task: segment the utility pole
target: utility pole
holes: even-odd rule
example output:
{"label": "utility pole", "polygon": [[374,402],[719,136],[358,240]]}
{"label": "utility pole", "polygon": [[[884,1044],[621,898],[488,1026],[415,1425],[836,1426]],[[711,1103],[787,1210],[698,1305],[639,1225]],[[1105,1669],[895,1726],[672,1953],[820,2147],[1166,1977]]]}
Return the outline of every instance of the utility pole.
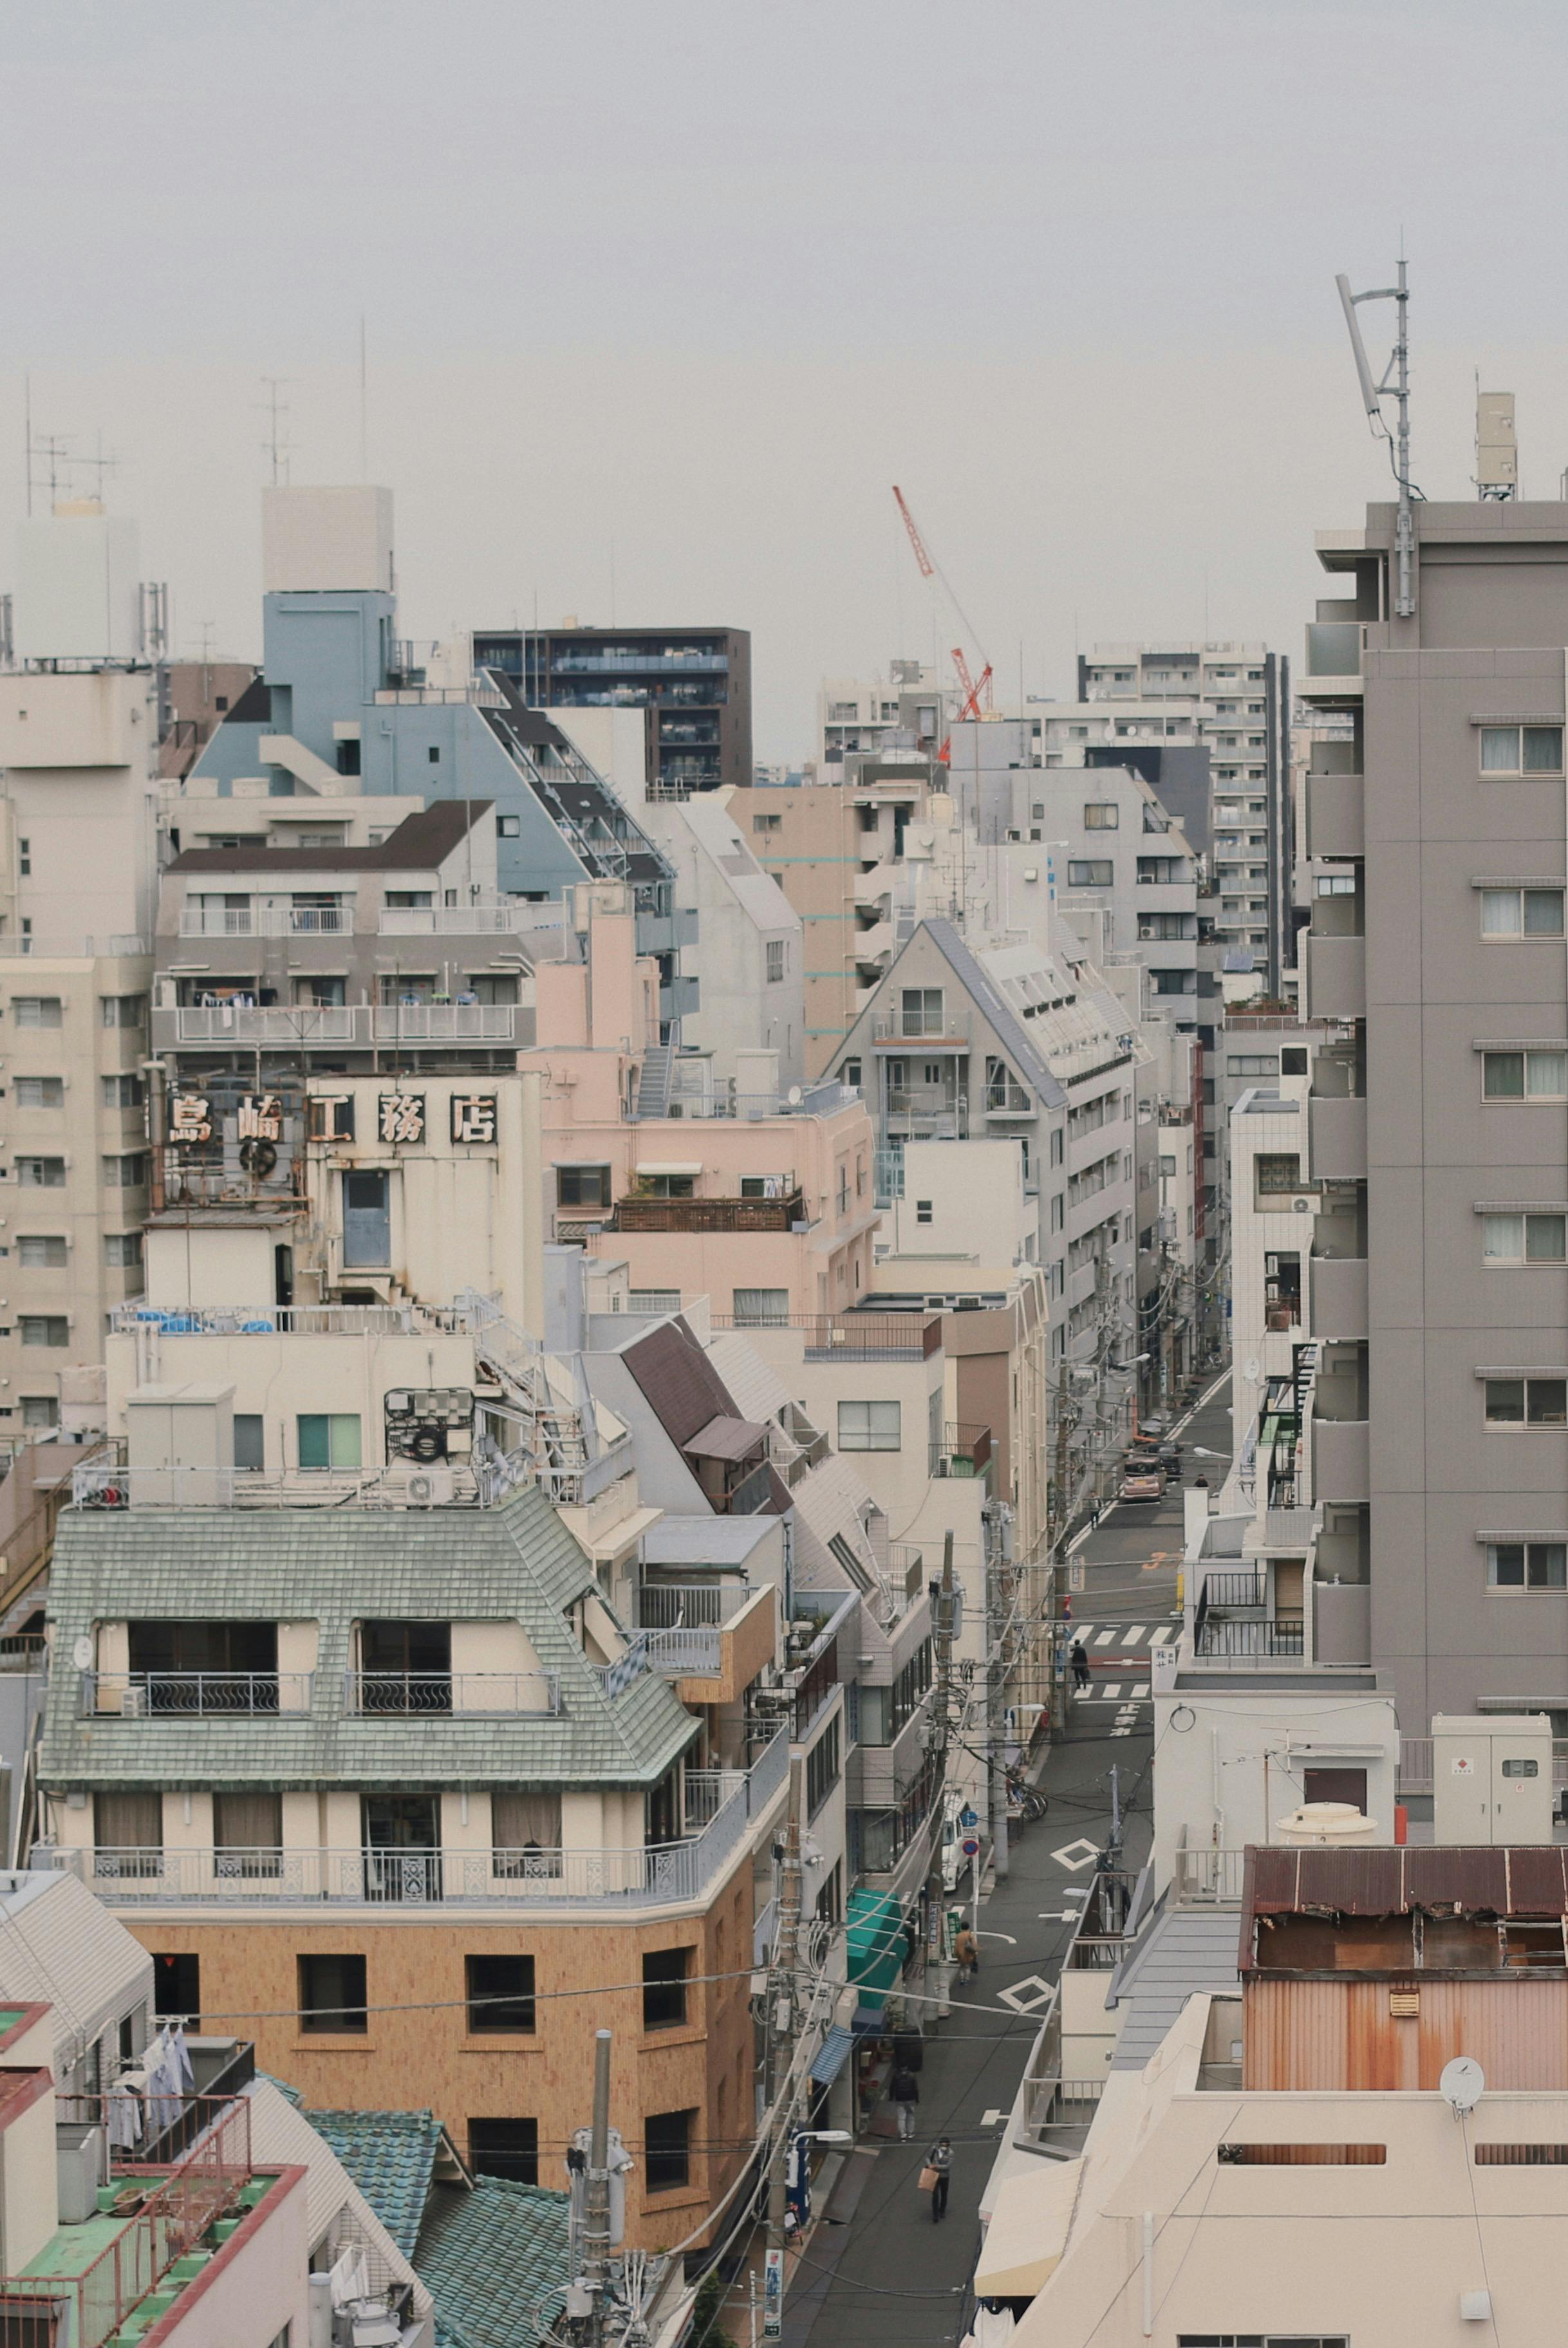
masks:
{"label": "utility pole", "polygon": [[[998,1519],[992,1523],[992,1538],[985,1559],[986,1621],[985,1626],[986,1794],[992,1830],[994,1875],[1000,1881],[1009,1873],[1006,1772],[999,1764],[1006,1675],[1004,1646],[1006,1623],[1010,1608],[998,1589],[998,1568],[1003,1548],[1003,1529]],[[979,1884],[979,1856],[975,1862],[976,1906]]]}
{"label": "utility pole", "polygon": [[[802,1880],[800,1848],[804,1761],[791,1756],[788,1818],[780,1870],[779,1921],[769,2000],[769,2060],[768,2099],[769,2108],[784,2096],[792,2071],[799,2008],[797,1978]],[[769,2147],[768,2178],[768,2249],[783,2257],[790,2130],[787,2118],[776,2117]]]}
{"label": "utility pole", "polygon": [[954,1602],[954,1535],[950,1529],[944,1536],[943,1573],[937,1590],[934,1632],[936,1670],[933,1721],[932,1759],[934,1766],[934,1806],[937,1814],[927,1877],[926,1971],[928,1981],[934,1973],[934,1959],[940,1961],[943,1944],[944,1887],[942,1866],[943,1836],[941,1830],[945,1804],[946,1760],[950,1732]]}
{"label": "utility pole", "polygon": [[609,2115],[612,2034],[607,2028],[596,2032],[592,2134],[584,2197],[583,2282],[591,2299],[587,2337],[591,2348],[601,2348],[604,2338],[604,2311],[607,2293],[611,2226],[609,2179]]}

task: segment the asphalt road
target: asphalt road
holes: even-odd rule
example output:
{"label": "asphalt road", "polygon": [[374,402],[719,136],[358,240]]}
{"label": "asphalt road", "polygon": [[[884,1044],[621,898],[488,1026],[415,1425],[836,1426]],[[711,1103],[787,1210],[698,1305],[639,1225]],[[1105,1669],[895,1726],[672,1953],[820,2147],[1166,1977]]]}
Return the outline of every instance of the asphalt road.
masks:
{"label": "asphalt road", "polygon": [[[1009,1990],[1026,2004],[1056,1982],[1079,1891],[1110,1833],[1112,1770],[1123,1815],[1124,1865],[1140,1866],[1150,1845],[1150,1707],[1147,1700],[1149,1631],[1171,1622],[1181,1546],[1181,1487],[1158,1504],[1119,1505],[1077,1545],[1087,1588],[1071,1601],[1075,1622],[1090,1626],[1095,1673],[1089,1694],[1071,1705],[1065,1733],[1051,1745],[1041,1778],[1049,1812],[1016,1839],[1008,1875],[981,1899],[979,1980],[953,1993],[952,2015],[931,2027],[922,2075],[917,2134],[908,2145],[871,2139],[848,2157],[859,2196],[845,2224],[819,2223],[792,2278],[784,2348],[938,2348],[961,2340],[972,2312],[968,2286],[979,2248],[978,2206],[1037,2025],[1037,2017],[1012,2013],[998,1993]],[[928,2147],[940,2134],[950,2137],[954,2154],[947,2217],[936,2225],[915,2182]],[[1184,1429],[1181,1440],[1229,1455],[1228,1375]],[[1223,1465],[1191,1458],[1183,1464],[1218,1482]]]}

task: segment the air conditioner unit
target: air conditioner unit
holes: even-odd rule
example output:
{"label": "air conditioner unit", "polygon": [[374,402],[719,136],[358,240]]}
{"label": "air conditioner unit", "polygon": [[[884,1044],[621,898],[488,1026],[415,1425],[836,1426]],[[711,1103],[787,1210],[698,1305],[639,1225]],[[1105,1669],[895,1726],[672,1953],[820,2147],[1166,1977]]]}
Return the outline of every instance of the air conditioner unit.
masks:
{"label": "air conditioner unit", "polygon": [[412,1507],[450,1506],[455,1497],[455,1476],[449,1468],[431,1468],[412,1473],[407,1478],[406,1488],[408,1505]]}

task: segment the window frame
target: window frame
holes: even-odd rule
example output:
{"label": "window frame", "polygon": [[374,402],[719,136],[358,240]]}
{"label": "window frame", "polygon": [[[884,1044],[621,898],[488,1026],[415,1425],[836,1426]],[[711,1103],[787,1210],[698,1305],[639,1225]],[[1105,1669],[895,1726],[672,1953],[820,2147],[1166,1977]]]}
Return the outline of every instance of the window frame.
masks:
{"label": "window frame", "polygon": [[[1522,1210],[1481,1212],[1481,1261],[1484,1269],[1509,1269],[1568,1263],[1568,1214],[1563,1211]],[[1554,1225],[1558,1245],[1553,1252],[1532,1252],[1532,1226]],[[1519,1252],[1506,1251],[1494,1248],[1491,1243],[1503,1225],[1518,1225]]]}
{"label": "window frame", "polygon": [[[696,2108],[644,2115],[644,2188],[645,2197],[691,2188],[691,2162],[696,2122],[700,2116]],[[669,2139],[655,2146],[655,2128]]]}
{"label": "window frame", "polygon": [[[1480,932],[1482,942],[1508,943],[1562,940],[1564,934],[1564,885],[1560,883],[1523,883],[1478,890]],[[1556,922],[1555,927],[1533,927],[1530,926],[1530,901],[1533,899],[1555,907]],[[1504,900],[1510,901],[1518,919],[1506,926],[1488,925]]]}
{"label": "window frame", "polygon": [[[1568,1591],[1568,1543],[1547,1541],[1522,1534],[1514,1540],[1484,1542],[1488,1594],[1508,1598],[1554,1595]],[[1505,1553],[1516,1553],[1518,1563],[1518,1579],[1501,1579],[1501,1562]]]}
{"label": "window frame", "polygon": [[[1479,1054],[1481,1066],[1481,1098],[1484,1105],[1549,1105],[1568,1102],[1568,1045],[1543,1043],[1540,1045],[1522,1044],[1518,1046],[1482,1048]],[[1522,1088],[1517,1092],[1492,1088],[1494,1066],[1501,1075],[1501,1063],[1519,1061]],[[1532,1063],[1556,1061],[1559,1072],[1556,1088],[1550,1091],[1532,1085]]]}
{"label": "window frame", "polygon": [[[465,2010],[467,2032],[471,2036],[530,2036],[537,2034],[537,2007],[536,1959],[531,1952],[495,1951],[464,1953]],[[476,1969],[491,1966],[521,1968],[516,1986],[483,1988],[476,1978]],[[501,2009],[498,2019],[494,2011],[500,2002]]]}
{"label": "window frame", "polygon": [[[1478,726],[1478,771],[1483,779],[1563,775],[1564,725],[1560,721],[1533,723],[1522,720]],[[1554,746],[1548,740],[1545,745],[1550,756],[1531,759],[1532,736],[1538,737],[1555,737]],[[1512,754],[1510,761],[1503,737],[1512,736]],[[1489,756],[1489,743],[1494,752],[1501,750],[1501,756]]]}
{"label": "window frame", "polygon": [[686,2028],[689,2023],[688,1994],[695,1971],[696,1946],[683,1943],[674,1948],[645,1951],[642,1957],[642,2030],[645,2034]]}
{"label": "window frame", "polygon": [[[836,1448],[840,1453],[870,1452],[895,1453],[902,1450],[902,1405],[898,1399],[848,1397],[839,1399],[836,1405]],[[845,1414],[866,1414],[858,1428]],[[877,1439],[891,1431],[893,1440]],[[884,1414],[879,1422],[876,1415]]]}
{"label": "window frame", "polygon": [[[295,1414],[295,1461],[298,1471],[305,1473],[342,1473],[360,1471],[364,1466],[364,1433],[361,1415],[357,1412],[304,1412]],[[324,1461],[304,1459],[306,1426],[325,1427],[327,1457]],[[350,1425],[354,1427],[353,1458],[338,1457],[339,1431]],[[313,1432],[312,1447],[316,1439]]]}
{"label": "window frame", "polygon": [[[364,2037],[368,2035],[367,1957],[362,1952],[310,1951],[296,1952],[296,2024],[301,2037],[343,2036]],[[332,1965],[358,1969],[360,1998],[357,2005],[347,1993],[337,2003],[324,2002],[312,1977],[315,1968]],[[338,1984],[341,1990],[348,1991],[350,1983],[347,1979]]]}
{"label": "window frame", "polygon": [[[1559,1429],[1568,1425],[1568,1378],[1527,1371],[1485,1377],[1482,1382],[1483,1424],[1487,1431],[1522,1432],[1542,1428]],[[1517,1416],[1511,1408],[1507,1416],[1498,1416],[1493,1389],[1518,1388],[1519,1403]],[[1538,1408],[1532,1388],[1545,1388],[1549,1396],[1553,1389],[1562,1401],[1551,1407],[1544,1395]]]}

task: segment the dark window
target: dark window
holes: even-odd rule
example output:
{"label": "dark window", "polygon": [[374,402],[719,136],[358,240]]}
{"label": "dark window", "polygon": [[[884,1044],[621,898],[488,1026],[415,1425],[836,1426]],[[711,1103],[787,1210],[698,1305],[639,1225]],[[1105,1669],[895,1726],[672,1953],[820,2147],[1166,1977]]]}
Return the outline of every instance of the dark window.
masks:
{"label": "dark window", "polygon": [[390,1262],[389,1180],[386,1172],[349,1172],[343,1177],[344,1259],[345,1265],[387,1265]]}
{"label": "dark window", "polygon": [[363,1954],[310,1954],[297,1957],[298,1998],[302,2034],[364,2034],[366,2031],[366,1960]]}
{"label": "dark window", "polygon": [[1283,1047],[1280,1056],[1281,1074],[1307,1074],[1308,1056],[1305,1047]]}
{"label": "dark window", "polygon": [[361,742],[357,739],[344,739],[336,743],[336,762],[338,774],[345,776],[358,776],[361,771]]}
{"label": "dark window", "polygon": [[260,1470],[264,1467],[264,1419],[261,1414],[236,1413],[233,1417],[234,1466],[238,1468]]}
{"label": "dark window", "polygon": [[476,2034],[532,2034],[537,2027],[534,1999],[535,1962],[531,1954],[471,1954],[464,1958],[469,2030]]}
{"label": "dark window", "polygon": [[693,1949],[678,1949],[645,1952],[643,1959],[643,2021],[645,2031],[684,2025],[687,2018],[686,1985]]}
{"label": "dark window", "polygon": [[428,762],[432,764],[439,763],[440,752],[438,747],[432,746],[428,747]]}
{"label": "dark window", "polygon": [[692,2125],[697,2115],[692,2109],[649,2116],[645,2119],[645,2191],[651,2194],[682,2188],[689,2184]]}
{"label": "dark window", "polygon": [[840,1775],[840,1721],[835,1718],[808,1755],[806,1770],[808,1815],[813,1817]]}
{"label": "dark window", "polygon": [[531,2118],[469,2118],[468,2125],[469,2159],[477,2174],[532,2186],[538,2183],[538,2119]]}
{"label": "dark window", "polygon": [[217,1793],[213,1796],[216,1871],[224,1881],[243,1878],[278,1878],[282,1872],[282,1794],[265,1791]]}
{"label": "dark window", "polygon": [[607,1166],[562,1166],[557,1168],[557,1197],[560,1207],[604,1208],[611,1204],[611,1169]]}
{"label": "dark window", "polygon": [[191,2020],[200,2015],[200,1958],[196,1952],[154,1953],[154,2010],[157,2016],[176,2016]]}
{"label": "dark window", "polygon": [[1522,1424],[1561,1426],[1568,1423],[1568,1382],[1561,1378],[1493,1378],[1485,1381],[1485,1415],[1488,1425]]}
{"label": "dark window", "polygon": [[1305,1803],[1335,1802],[1347,1804],[1365,1814],[1367,1807],[1367,1773],[1365,1767],[1308,1767],[1303,1771]]}

